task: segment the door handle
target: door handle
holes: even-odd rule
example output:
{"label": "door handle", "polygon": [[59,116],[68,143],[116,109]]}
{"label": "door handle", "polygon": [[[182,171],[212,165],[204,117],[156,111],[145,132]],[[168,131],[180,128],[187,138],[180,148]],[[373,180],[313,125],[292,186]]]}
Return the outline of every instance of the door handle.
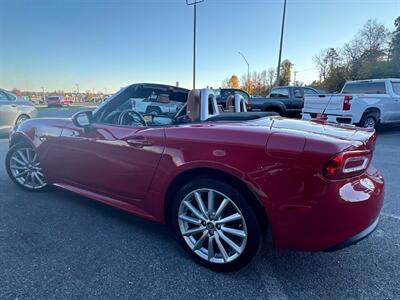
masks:
{"label": "door handle", "polygon": [[10,105],[13,107],[17,107],[17,105],[15,104]]}
{"label": "door handle", "polygon": [[143,136],[139,136],[137,137],[131,138],[125,141],[128,143],[128,144],[134,147],[141,148],[151,146],[154,144],[145,137]]}

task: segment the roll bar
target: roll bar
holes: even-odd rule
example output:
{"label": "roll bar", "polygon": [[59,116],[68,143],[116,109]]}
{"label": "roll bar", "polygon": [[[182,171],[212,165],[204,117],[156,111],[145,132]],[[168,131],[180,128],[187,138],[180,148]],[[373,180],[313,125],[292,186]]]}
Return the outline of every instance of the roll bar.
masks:
{"label": "roll bar", "polygon": [[[200,95],[200,121],[204,121],[212,117],[220,115],[220,110],[217,103],[216,98],[214,91],[210,89],[205,88],[203,89],[197,90]],[[235,94],[234,112],[247,112],[245,100],[243,96]]]}

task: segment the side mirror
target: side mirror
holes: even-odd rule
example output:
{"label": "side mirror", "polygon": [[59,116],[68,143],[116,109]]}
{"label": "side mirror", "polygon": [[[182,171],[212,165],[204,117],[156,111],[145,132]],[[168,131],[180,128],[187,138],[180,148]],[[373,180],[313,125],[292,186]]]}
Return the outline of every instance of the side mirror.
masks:
{"label": "side mirror", "polygon": [[92,111],[81,111],[76,113],[75,113],[72,118],[73,124],[78,127],[82,127],[82,128],[86,129],[90,127],[92,123],[92,120],[93,116]]}

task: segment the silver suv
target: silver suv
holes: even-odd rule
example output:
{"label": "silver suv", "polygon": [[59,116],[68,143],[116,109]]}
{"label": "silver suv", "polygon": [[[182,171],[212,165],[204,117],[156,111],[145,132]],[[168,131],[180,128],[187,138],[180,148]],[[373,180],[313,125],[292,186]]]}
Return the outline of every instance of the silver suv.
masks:
{"label": "silver suv", "polygon": [[0,135],[9,133],[15,125],[17,125],[27,119],[37,117],[37,111],[31,102],[18,97],[10,92],[0,89]]}

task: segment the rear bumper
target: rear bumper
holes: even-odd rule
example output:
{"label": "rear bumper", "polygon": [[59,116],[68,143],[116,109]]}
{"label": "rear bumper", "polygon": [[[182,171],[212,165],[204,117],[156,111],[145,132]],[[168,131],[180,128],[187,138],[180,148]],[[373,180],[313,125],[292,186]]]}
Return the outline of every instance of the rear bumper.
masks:
{"label": "rear bumper", "polygon": [[275,247],[301,251],[315,252],[340,249],[355,243],[368,236],[376,227],[381,209],[383,205],[384,193],[384,179],[371,165],[367,172],[357,177],[348,179],[331,181],[316,177],[299,183],[298,187],[304,190],[302,194],[278,199],[269,198],[265,205],[272,231],[273,241]]}
{"label": "rear bumper", "polygon": [[357,234],[348,239],[325,250],[325,252],[331,252],[340,250],[355,244],[369,236],[372,232],[376,229],[379,222],[379,216],[373,223],[363,230]]}

